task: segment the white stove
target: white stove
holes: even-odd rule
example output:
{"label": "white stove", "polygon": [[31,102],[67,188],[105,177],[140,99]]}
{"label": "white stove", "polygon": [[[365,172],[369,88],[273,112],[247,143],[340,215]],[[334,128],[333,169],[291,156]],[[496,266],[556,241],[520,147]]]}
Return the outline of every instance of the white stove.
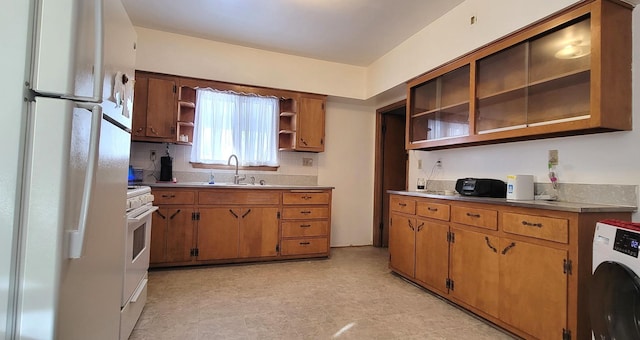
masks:
{"label": "white stove", "polygon": [[123,288],[121,303],[121,339],[127,339],[131,333],[139,317],[146,302],[146,298],[148,277],[147,273],[149,265],[152,215],[158,208],[152,205],[154,197],[149,186],[130,186],[127,191],[126,210],[127,219],[125,257],[125,268]]}

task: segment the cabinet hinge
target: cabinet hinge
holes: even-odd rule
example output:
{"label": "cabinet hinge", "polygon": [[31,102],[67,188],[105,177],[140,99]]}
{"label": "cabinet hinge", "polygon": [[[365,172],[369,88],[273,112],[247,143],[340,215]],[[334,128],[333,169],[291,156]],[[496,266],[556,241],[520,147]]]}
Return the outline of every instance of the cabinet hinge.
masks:
{"label": "cabinet hinge", "polygon": [[447,242],[451,243],[455,243],[455,233],[451,232],[447,232]]}
{"label": "cabinet hinge", "polygon": [[281,218],[281,214],[278,210],[277,215],[277,219],[280,219]]}
{"label": "cabinet hinge", "polygon": [[454,289],[454,281],[449,278],[447,278],[445,284],[447,289],[451,290],[452,292]]}
{"label": "cabinet hinge", "polygon": [[572,273],[572,261],[567,259],[564,259],[563,264],[563,273],[566,274],[571,275]]}
{"label": "cabinet hinge", "polygon": [[173,85],[173,93],[177,93],[177,86],[175,85]]}
{"label": "cabinet hinge", "polygon": [[200,213],[198,212],[193,212],[192,215],[192,220],[197,221],[201,220],[200,219]]}
{"label": "cabinet hinge", "polygon": [[565,340],[571,340],[571,331],[563,328],[562,333],[562,339]]}
{"label": "cabinet hinge", "polygon": [[279,252],[279,244],[276,244],[275,251],[278,252]]}
{"label": "cabinet hinge", "polygon": [[193,248],[191,249],[190,250],[190,256],[194,257],[195,255],[195,257],[199,256],[199,249],[197,248]]}
{"label": "cabinet hinge", "polygon": [[320,140],[320,144],[323,145],[324,143],[324,141],[322,137]]}
{"label": "cabinet hinge", "polygon": [[385,225],[381,222],[380,221],[379,228],[381,230],[383,230],[384,226]]}

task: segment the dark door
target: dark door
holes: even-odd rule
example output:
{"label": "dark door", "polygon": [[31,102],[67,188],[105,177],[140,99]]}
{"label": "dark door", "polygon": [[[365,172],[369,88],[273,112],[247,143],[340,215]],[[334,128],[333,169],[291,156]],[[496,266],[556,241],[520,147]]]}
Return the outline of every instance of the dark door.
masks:
{"label": "dark door", "polygon": [[624,265],[616,262],[602,262],[593,273],[590,297],[590,311],[591,323],[595,339],[619,340],[626,339],[640,339],[640,279],[634,272]]}
{"label": "dark door", "polygon": [[376,167],[375,171],[376,181],[376,190],[374,204],[376,218],[374,224],[374,246],[387,247],[389,243],[389,195],[386,190],[406,190],[407,162],[407,153],[405,149],[405,129],[406,123],[405,119],[406,103],[400,102],[378,110],[376,150]]}

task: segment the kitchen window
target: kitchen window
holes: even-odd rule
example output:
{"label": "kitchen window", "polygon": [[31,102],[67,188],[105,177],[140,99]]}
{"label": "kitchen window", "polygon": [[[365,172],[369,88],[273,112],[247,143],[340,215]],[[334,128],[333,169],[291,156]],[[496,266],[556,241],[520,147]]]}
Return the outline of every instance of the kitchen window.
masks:
{"label": "kitchen window", "polygon": [[240,166],[278,167],[277,144],[279,100],[275,97],[208,89],[196,89],[196,112],[194,126],[193,144],[190,161],[198,165],[226,165],[230,155],[234,154],[238,156]]}

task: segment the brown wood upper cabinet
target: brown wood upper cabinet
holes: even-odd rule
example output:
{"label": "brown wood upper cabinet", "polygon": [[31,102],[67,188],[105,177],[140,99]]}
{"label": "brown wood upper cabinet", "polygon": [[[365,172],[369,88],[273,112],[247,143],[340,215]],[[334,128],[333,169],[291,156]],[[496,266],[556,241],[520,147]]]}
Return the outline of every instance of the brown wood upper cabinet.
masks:
{"label": "brown wood upper cabinet", "polygon": [[196,88],[208,88],[269,96],[280,97],[279,129],[278,133],[279,151],[323,152],[325,133],[325,111],[326,95],[321,95],[226,83],[209,80],[169,75],[143,71],[136,71],[132,136],[132,141],[163,142],[190,145],[193,140],[196,106]]}
{"label": "brown wood upper cabinet", "polygon": [[325,108],[326,96],[309,94],[300,94],[289,98],[280,99],[280,106],[279,150],[284,151],[324,152],[325,118]]}
{"label": "brown wood upper cabinet", "polygon": [[177,87],[177,80],[173,77],[164,75],[152,74],[136,71],[136,75],[132,129],[132,140],[137,141],[168,142],[174,142],[176,139],[176,113]]}
{"label": "brown wood upper cabinet", "polygon": [[433,149],[580,134],[625,130],[631,130],[631,6],[612,0],[594,0],[572,7],[538,23],[532,25],[408,82],[407,149]]}

